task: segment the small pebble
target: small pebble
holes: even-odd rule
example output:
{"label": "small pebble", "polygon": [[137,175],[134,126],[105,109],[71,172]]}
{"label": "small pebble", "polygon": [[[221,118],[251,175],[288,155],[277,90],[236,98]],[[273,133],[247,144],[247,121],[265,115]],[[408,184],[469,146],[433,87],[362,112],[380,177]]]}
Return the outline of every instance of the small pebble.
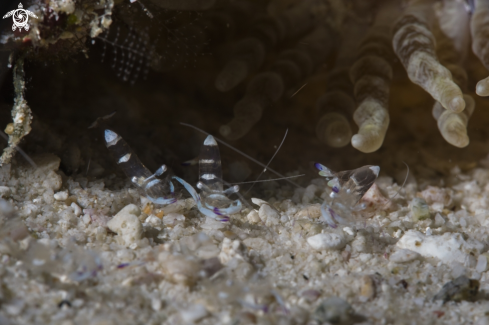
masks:
{"label": "small pebble", "polygon": [[91,218],[90,215],[86,214],[84,215],[83,215],[82,219],[85,224],[87,225],[91,222]]}
{"label": "small pebble", "polygon": [[313,248],[317,250],[334,250],[343,248],[346,244],[343,236],[335,233],[321,233],[308,238],[307,241],[309,245]]}
{"label": "small pebble", "polygon": [[111,230],[119,235],[122,239],[125,245],[128,246],[142,238],[142,225],[138,217],[140,214],[140,210],[135,204],[130,204],[125,207],[121,210],[107,223],[107,227]]}
{"label": "small pebble", "polygon": [[247,215],[247,219],[250,224],[256,224],[260,222],[261,220],[259,216],[258,211],[254,210],[253,210]]}
{"label": "small pebble", "polygon": [[476,269],[476,271],[479,273],[485,272],[487,270],[488,262],[487,264],[487,259],[486,255],[480,254],[477,260]]}
{"label": "small pebble", "polygon": [[156,298],[152,298],[151,301],[151,306],[154,311],[158,311],[161,310],[162,304],[162,303],[161,299]]}
{"label": "small pebble", "polygon": [[206,309],[203,305],[199,304],[196,304],[192,305],[188,308],[180,311],[180,316],[184,324],[191,324],[205,317],[208,313]]}
{"label": "small pebble", "polygon": [[54,196],[55,200],[60,201],[64,201],[68,199],[68,191],[61,191],[54,194]]}
{"label": "small pebble", "polygon": [[375,284],[371,276],[366,275],[362,277],[362,281],[360,296],[367,300],[374,298],[376,292],[375,288]]}
{"label": "small pebble", "polygon": [[75,216],[79,217],[82,213],[82,210],[80,206],[74,202],[72,202],[71,206],[73,209]]}
{"label": "small pebble", "polygon": [[265,225],[269,227],[269,226],[278,225],[280,220],[280,216],[276,210],[275,210],[267,204],[263,204],[260,208],[258,214],[260,218],[265,224]]}
{"label": "small pebble", "polygon": [[154,215],[150,215],[145,219],[145,223],[150,225],[151,226],[156,228],[161,226],[162,222],[162,220],[156,216]]}

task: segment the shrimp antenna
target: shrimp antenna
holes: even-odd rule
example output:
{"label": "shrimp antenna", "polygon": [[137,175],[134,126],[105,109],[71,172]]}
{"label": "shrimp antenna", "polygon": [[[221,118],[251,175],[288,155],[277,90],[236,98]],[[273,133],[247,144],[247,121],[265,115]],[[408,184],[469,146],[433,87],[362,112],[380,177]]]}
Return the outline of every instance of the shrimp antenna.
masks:
{"label": "shrimp antenna", "polygon": [[390,197],[390,200],[394,199],[404,187],[407,181],[409,174],[410,170],[408,164],[406,162],[402,161],[406,166],[407,168],[407,173],[404,181],[401,187],[391,199]]}
{"label": "shrimp antenna", "polygon": [[[20,153],[31,166],[37,169],[38,166],[19,146],[15,146],[14,148]],[[3,138],[8,142],[8,138],[6,134],[5,136],[5,133],[0,131],[0,136]]]}
{"label": "shrimp antenna", "polygon": [[[274,170],[270,168],[267,168],[267,166],[255,159],[241,151],[228,144],[220,139],[216,137],[214,137],[215,140],[220,143],[245,157],[257,164],[263,167],[278,176],[285,179],[286,181],[295,186],[298,188],[302,188],[301,186],[294,182],[289,180],[285,176]],[[190,124],[180,122],[180,124],[194,129],[198,131],[207,135],[211,134]]]}
{"label": "shrimp antenna", "polygon": [[[242,194],[238,191],[233,194],[236,194],[238,196],[242,203],[243,202],[249,209],[253,209],[252,205],[246,200]],[[231,187],[238,184],[233,184],[229,183],[226,181],[222,179],[219,180],[225,185],[229,187]]]}
{"label": "shrimp antenna", "polygon": [[[276,155],[281,148],[283,144],[288,133],[288,129],[287,128],[284,136],[279,146],[269,161],[266,166],[258,176],[256,179],[257,182],[263,174],[264,173],[265,173],[268,167],[273,160]],[[252,186],[247,190],[245,194],[247,194],[254,186],[256,182],[253,182]]]}
{"label": "shrimp antenna", "polygon": [[246,184],[257,183],[264,182],[275,181],[294,178],[305,176],[305,174],[301,174],[299,175],[295,175],[283,178],[279,178],[264,180],[259,180],[244,182],[235,183],[231,183],[231,185],[237,185]]}
{"label": "shrimp antenna", "polygon": [[117,112],[118,111],[115,111],[107,115],[99,117],[88,127],[89,129],[93,128],[98,127],[100,123],[113,117]]}

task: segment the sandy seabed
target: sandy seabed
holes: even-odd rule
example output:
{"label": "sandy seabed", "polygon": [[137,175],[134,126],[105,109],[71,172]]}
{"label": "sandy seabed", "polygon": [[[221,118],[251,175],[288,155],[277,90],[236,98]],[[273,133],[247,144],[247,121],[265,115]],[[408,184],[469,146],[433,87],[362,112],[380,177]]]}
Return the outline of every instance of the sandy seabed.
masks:
{"label": "sandy seabed", "polygon": [[224,224],[199,214],[192,199],[180,199],[176,204],[160,209],[151,205],[129,181],[112,176],[89,182],[85,177],[67,177],[59,169],[60,159],[53,155],[34,156],[38,168],[17,161],[0,169],[1,218],[0,267],[0,324],[352,324],[488,324],[489,291],[488,260],[489,171],[482,166],[463,173],[455,166],[447,177],[445,187],[428,186],[421,192],[410,182],[402,190],[389,176],[381,176],[362,200],[368,207],[352,217],[348,226],[329,227],[321,220],[319,196],[328,195],[326,181],[316,178],[304,189],[279,188],[276,198],[292,193],[288,199],[254,200],[253,209],[247,208]]}

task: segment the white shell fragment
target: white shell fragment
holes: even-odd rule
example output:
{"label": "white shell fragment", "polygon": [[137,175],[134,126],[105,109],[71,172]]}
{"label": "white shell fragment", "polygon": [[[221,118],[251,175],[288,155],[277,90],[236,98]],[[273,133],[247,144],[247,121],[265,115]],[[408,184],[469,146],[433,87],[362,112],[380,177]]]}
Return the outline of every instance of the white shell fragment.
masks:
{"label": "white shell fragment", "polygon": [[258,198],[252,198],[251,200],[253,204],[257,205],[261,207],[262,205],[266,205],[270,204],[268,202]]}
{"label": "white shell fragment", "polygon": [[79,216],[82,214],[82,210],[81,208],[77,203],[73,202],[72,202],[70,206],[72,207],[75,215],[76,216],[78,217]]}
{"label": "white shell fragment", "polygon": [[55,200],[60,201],[64,201],[68,199],[68,191],[61,191],[54,194],[54,196]]}
{"label": "white shell fragment", "polygon": [[344,237],[338,234],[334,233],[321,233],[308,238],[307,241],[309,245],[313,248],[317,250],[333,250],[340,249],[344,247],[346,243]]}
{"label": "white shell fragment", "polygon": [[409,230],[404,235],[397,243],[397,247],[411,250],[425,257],[436,258],[447,264],[453,262],[464,263],[472,251],[473,252],[479,252],[484,248],[483,244],[475,240],[465,241],[460,233],[446,233],[442,235],[437,235],[425,236],[420,232],[413,230]]}

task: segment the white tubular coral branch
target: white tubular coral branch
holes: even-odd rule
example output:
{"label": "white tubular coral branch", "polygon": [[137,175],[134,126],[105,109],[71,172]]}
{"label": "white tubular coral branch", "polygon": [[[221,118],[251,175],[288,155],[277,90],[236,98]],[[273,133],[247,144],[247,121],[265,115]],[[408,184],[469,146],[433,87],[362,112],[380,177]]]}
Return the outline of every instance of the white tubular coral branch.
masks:
{"label": "white tubular coral branch", "polygon": [[435,44],[434,37],[430,29],[429,23],[433,18],[433,1],[419,0],[412,0],[405,12],[396,23],[393,32],[393,47],[395,52],[404,66],[411,81],[419,85],[425,90],[446,109],[450,110],[456,113],[463,111],[465,107],[462,90],[453,82],[451,72],[438,61],[435,51]]}
{"label": "white tubular coral branch", "polygon": [[24,59],[19,57],[14,67],[14,87],[16,96],[13,108],[11,112],[13,119],[13,128],[12,132],[8,132],[9,134],[8,144],[0,158],[0,166],[9,163],[19,144],[23,137],[30,133],[31,129],[32,113],[24,97],[25,84],[24,73]]}
{"label": "white tubular coral branch", "polygon": [[350,76],[351,80],[354,85],[354,92],[358,105],[353,117],[355,122],[359,127],[358,133],[354,135],[351,139],[352,146],[365,153],[373,152],[379,149],[383,142],[390,120],[388,110],[388,103],[390,88],[390,82],[392,78],[392,70],[390,62],[393,55],[390,45],[390,33],[392,17],[396,17],[399,13],[399,9],[394,2],[393,4],[383,7],[377,15],[375,23],[361,44],[358,58],[350,70]]}
{"label": "white tubular coral branch", "polygon": [[[472,49],[473,51],[488,70],[489,68],[489,0],[475,0],[475,10],[472,17],[471,24],[471,30],[473,42],[472,43]],[[477,83],[476,92],[479,96],[489,96],[489,77],[481,80]]]}
{"label": "white tubular coral branch", "polygon": [[[353,136],[351,140],[353,147],[365,153],[373,152],[379,149],[382,144],[390,121],[388,112],[383,103],[370,97],[370,98],[365,99],[355,112],[354,115],[354,120],[356,124],[360,126],[358,133]],[[387,92],[389,87],[388,85],[380,80],[371,80],[377,83],[377,87]]]}
{"label": "white tubular coral branch", "polygon": [[[464,93],[467,91],[467,74],[461,63],[466,55],[468,47],[466,40],[470,39],[469,34],[469,16],[462,3],[454,0],[447,0],[442,3],[438,3],[436,7],[436,12],[438,17],[439,25],[434,25],[434,35],[436,36],[437,46],[436,50],[439,59],[442,64],[449,69],[453,77],[453,81],[457,84]],[[466,104],[465,110],[459,113],[456,113],[450,110],[445,110],[439,102],[435,102],[432,113],[437,122],[440,132],[446,141],[452,145],[462,148],[469,144],[469,138],[467,134],[467,127],[468,121],[475,108],[475,103],[472,97],[465,93],[463,96]]]}
{"label": "white tubular coral branch", "polygon": [[446,141],[455,146],[461,148],[466,147],[469,143],[469,138],[467,134],[467,127],[468,121],[474,110],[475,104],[473,98],[465,94],[464,99],[466,103],[466,107],[464,111],[460,113],[455,113],[449,110],[444,109],[439,102],[436,102],[433,108],[433,115],[437,122],[440,132]]}

